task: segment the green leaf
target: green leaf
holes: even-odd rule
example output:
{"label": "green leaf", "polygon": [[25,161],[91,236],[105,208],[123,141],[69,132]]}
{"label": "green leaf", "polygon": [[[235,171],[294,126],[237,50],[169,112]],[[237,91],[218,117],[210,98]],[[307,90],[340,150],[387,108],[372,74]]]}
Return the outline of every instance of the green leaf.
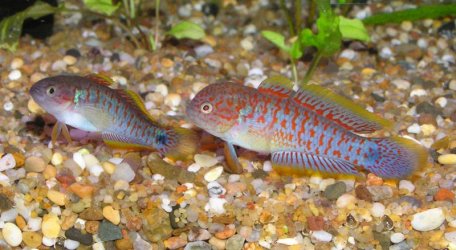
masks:
{"label": "green leaf", "polygon": [[156,50],[156,45],[154,37],[151,33],[148,37],[149,43],[153,52],[154,51]]}
{"label": "green leaf", "polygon": [[312,46],[317,47],[318,43],[316,39],[316,37],[310,29],[306,28],[301,31],[299,35],[299,40],[303,48]]}
{"label": "green leaf", "polygon": [[187,21],[183,21],[170,28],[172,29],[166,33],[178,39],[187,38],[189,39],[200,40],[205,37],[205,31],[198,25],[194,23]]}
{"label": "green leaf", "polygon": [[38,1],[33,5],[23,11],[11,16],[4,18],[0,23],[0,48],[6,49],[12,52],[16,50],[22,30],[23,23],[27,18],[31,18],[36,19],[56,12],[59,9],[41,1]]}
{"label": "green leaf", "polygon": [[285,44],[285,38],[282,34],[272,31],[271,31],[266,30],[261,32],[262,36],[281,49],[289,53],[291,48]]}
{"label": "green leaf", "polygon": [[338,0],[338,3],[341,4],[345,4],[346,2],[346,0]]}
{"label": "green leaf", "polygon": [[342,16],[339,16],[339,30],[342,35],[342,38],[348,39],[352,39],[364,41],[366,42],[370,40],[370,37],[362,21],[358,19],[348,19]]}
{"label": "green leaf", "polygon": [[301,48],[301,46],[299,40],[297,40],[293,42],[289,53],[290,53],[290,56],[294,59],[299,59],[303,54]]}
{"label": "green leaf", "polygon": [[87,7],[89,9],[92,11],[109,16],[110,16],[121,6],[120,2],[114,5],[112,0],[83,0],[84,3]]}

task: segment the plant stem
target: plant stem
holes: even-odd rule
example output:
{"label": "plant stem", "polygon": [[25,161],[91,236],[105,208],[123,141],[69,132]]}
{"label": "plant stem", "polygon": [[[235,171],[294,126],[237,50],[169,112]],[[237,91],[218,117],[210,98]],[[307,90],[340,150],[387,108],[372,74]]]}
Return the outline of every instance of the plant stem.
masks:
{"label": "plant stem", "polygon": [[322,58],[322,54],[319,50],[316,55],[313,59],[310,66],[309,67],[301,83],[301,86],[303,86],[307,84],[309,82],[313,75],[318,65],[321,58]]}
{"label": "plant stem", "polygon": [[302,11],[302,7],[301,0],[295,0],[294,4],[295,6],[295,17],[294,15],[295,21],[295,34],[299,34],[300,31],[302,27],[301,28],[302,17],[301,19]]}
{"label": "plant stem", "polygon": [[308,15],[307,20],[307,25],[311,30],[312,28],[313,20],[314,20],[316,12],[316,0],[310,0],[309,7]]}
{"label": "plant stem", "polygon": [[285,0],[280,0],[280,8],[282,9],[285,14],[288,24],[290,32],[290,37],[294,37],[295,35],[295,30],[294,26],[293,21],[286,7]]}
{"label": "plant stem", "polygon": [[296,63],[295,58],[294,60],[291,56],[292,73],[294,81],[294,84],[298,85],[297,84],[299,83],[298,78]]}
{"label": "plant stem", "polygon": [[158,45],[159,33],[159,20],[160,22],[159,16],[160,0],[155,0],[155,5],[156,3],[155,10],[155,40],[154,38],[155,45],[155,49],[156,49]]}
{"label": "plant stem", "polygon": [[114,18],[106,17],[104,18],[109,18],[113,23],[117,25],[122,29],[128,33],[128,34],[131,38],[133,42],[137,48],[141,48],[142,47],[140,42],[139,41],[132,32],[130,28],[125,25],[120,21]]}

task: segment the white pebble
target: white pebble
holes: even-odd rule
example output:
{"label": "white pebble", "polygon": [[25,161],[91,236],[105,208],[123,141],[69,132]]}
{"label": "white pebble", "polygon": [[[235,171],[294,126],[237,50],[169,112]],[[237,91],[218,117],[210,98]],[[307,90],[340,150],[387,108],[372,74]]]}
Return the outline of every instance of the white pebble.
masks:
{"label": "white pebble", "polygon": [[442,56],[442,61],[447,62],[445,63],[455,64],[455,60],[454,56],[449,54],[446,54]]}
{"label": "white pebble", "polygon": [[272,171],[272,167],[273,169],[271,161],[265,161],[263,164],[263,171],[268,172]]}
{"label": "white pebble", "polygon": [[167,96],[168,94],[168,88],[167,86],[163,84],[160,84],[156,86],[155,91],[155,92],[159,93],[163,96]]}
{"label": "white pebble", "polygon": [[214,157],[209,155],[201,154],[196,154],[194,157],[194,159],[195,163],[199,165],[204,168],[209,167],[211,167],[218,163],[218,162],[217,158]]}
{"label": "white pebble", "polygon": [[427,94],[427,92],[423,89],[415,89],[410,92],[410,97],[418,96],[419,97],[428,95]]}
{"label": "white pebble", "polygon": [[20,79],[22,75],[21,71],[17,69],[16,69],[12,71],[11,71],[8,76],[9,79],[13,81],[16,80]]}
{"label": "white pebble", "polygon": [[108,160],[108,161],[116,165],[120,164],[124,159],[123,158],[115,157]]}
{"label": "white pebble", "polygon": [[393,84],[399,89],[401,89],[406,90],[410,88],[411,84],[410,82],[402,79],[396,79],[392,81],[392,85]]}
{"label": "white pebble", "polygon": [[8,101],[4,103],[3,107],[5,111],[12,111],[14,107],[13,103],[9,101]]}
{"label": "white pebble", "polygon": [[311,236],[312,240],[319,242],[329,242],[331,241],[333,236],[329,233],[325,231],[321,230],[317,231],[313,231]]}
{"label": "white pebble", "polygon": [[129,182],[131,182],[135,177],[135,172],[133,171],[128,163],[123,162],[117,166],[114,172],[111,176],[111,179],[116,180],[123,180]]}
{"label": "white pebble", "polygon": [[356,199],[357,198],[352,195],[347,193],[342,195],[337,199],[336,204],[336,206],[339,208],[343,208],[355,205]]}
{"label": "white pebble", "polygon": [[24,63],[23,59],[19,58],[15,58],[11,61],[11,65],[10,65],[12,69],[17,69],[21,68],[24,64]]}
{"label": "white pebble", "polygon": [[73,155],[73,159],[81,169],[85,169],[86,165],[83,155],[79,152],[75,152]]}
{"label": "white pebble", "polygon": [[377,218],[382,217],[385,213],[385,207],[382,203],[376,202],[375,201],[372,205],[371,212],[372,216],[377,217]]}
{"label": "white pebble", "polygon": [[63,61],[68,65],[70,65],[70,66],[75,64],[77,62],[77,58],[73,56],[69,55],[67,55],[63,57]]}
{"label": "white pebble", "polygon": [[446,98],[444,97],[439,97],[435,102],[435,104],[441,107],[442,108],[444,108],[447,104],[448,102]]}
{"label": "white pebble", "polygon": [[323,191],[327,188],[326,187],[335,183],[335,179],[331,178],[327,178],[329,179],[324,179],[320,182],[319,186],[319,190],[322,191]]}
{"label": "white pebble", "polygon": [[90,154],[85,154],[87,155],[83,155],[83,158],[86,166],[89,168],[96,165],[99,165],[100,163],[96,157],[94,155]]}
{"label": "white pebble", "polygon": [[428,43],[426,39],[422,38],[418,39],[417,43],[418,47],[419,47],[423,49],[428,47]]}
{"label": "white pebble", "polygon": [[247,37],[242,40],[241,39],[241,44],[240,44],[243,49],[247,51],[249,51],[253,49],[254,47],[251,36]]}
{"label": "white pebble", "polygon": [[1,221],[6,222],[10,221],[14,221],[18,214],[18,211],[14,208],[7,210],[1,213],[0,220]]}
{"label": "white pebble", "polygon": [[346,49],[342,51],[339,56],[341,58],[345,58],[349,60],[351,60],[355,59],[356,55],[356,52],[354,50],[350,49]]}
{"label": "white pebble", "polygon": [[63,160],[63,158],[62,154],[61,154],[57,152],[53,154],[51,160],[52,165],[56,166],[62,164]]}
{"label": "white pebble", "polygon": [[182,99],[180,95],[175,93],[170,93],[170,94],[166,96],[164,101],[165,105],[166,105],[172,108],[179,106],[179,103],[180,105]]}
{"label": "white pebble", "polygon": [[42,219],[41,217],[36,217],[34,218],[29,218],[27,222],[27,227],[28,231],[32,231],[33,232],[37,231],[41,229]]}
{"label": "white pebble", "polygon": [[380,57],[387,59],[391,57],[392,57],[393,53],[390,48],[387,47],[383,48],[380,52]]}
{"label": "white pebble", "polygon": [[0,159],[0,171],[4,171],[5,170],[14,168],[16,166],[16,162],[14,156],[11,154],[9,153],[5,155]]}
{"label": "white pebble", "polygon": [[445,239],[453,244],[456,244],[456,231],[451,231],[453,232],[448,232],[444,234]]}
{"label": "white pebble", "polygon": [[283,239],[278,239],[276,243],[286,245],[291,246],[299,244],[299,241],[295,238],[281,238]]}
{"label": "white pebble", "polygon": [[223,172],[223,168],[221,165],[210,170],[204,175],[204,179],[208,182],[211,182],[216,180],[220,177]]}
{"label": "white pebble", "polygon": [[411,125],[407,128],[407,132],[413,134],[419,134],[421,131],[421,126],[420,128],[419,124],[415,123]]}
{"label": "white pebble", "polygon": [[430,231],[438,228],[443,223],[445,219],[443,211],[441,208],[432,208],[434,209],[429,209],[419,213],[414,214],[412,219],[411,224],[413,228],[414,229],[418,231]]}
{"label": "white pebble", "polygon": [[64,247],[71,250],[78,248],[80,244],[78,241],[75,241],[70,239],[66,239],[64,242]]}
{"label": "white pebble", "polygon": [[22,233],[21,231],[15,224],[11,223],[6,223],[3,228],[2,230],[2,234],[5,241],[11,246],[15,247],[20,245],[22,241]]}
{"label": "white pebble", "polygon": [[98,165],[95,165],[88,168],[91,175],[96,177],[100,176],[103,171],[104,173],[104,170],[102,166]]}
{"label": "white pebble", "polygon": [[411,182],[407,180],[401,180],[399,183],[399,189],[404,189],[408,191],[410,193],[412,193],[415,189],[415,185]]}
{"label": "white pebble", "polygon": [[57,240],[57,238],[51,238],[44,236],[43,235],[42,241],[43,245],[48,246],[50,247],[55,245]]}
{"label": "white pebble", "polygon": [[405,238],[404,234],[400,233],[393,233],[390,237],[391,242],[395,244],[402,242],[402,241],[406,239]]}
{"label": "white pebble", "polygon": [[214,49],[209,45],[205,44],[203,45],[197,46],[194,50],[197,58],[201,58],[205,57],[210,54],[214,52]]}
{"label": "white pebble", "polygon": [[212,197],[208,200],[210,201],[205,205],[205,210],[217,214],[221,214],[225,213],[224,205],[227,201],[225,199],[216,197]]}
{"label": "white pebble", "polygon": [[51,67],[52,71],[65,71],[66,69],[67,63],[66,65],[65,61],[61,60],[58,60],[54,62]]}
{"label": "white pebble", "polygon": [[196,173],[197,172],[201,169],[201,166],[195,163],[191,164],[187,169],[187,171]]}

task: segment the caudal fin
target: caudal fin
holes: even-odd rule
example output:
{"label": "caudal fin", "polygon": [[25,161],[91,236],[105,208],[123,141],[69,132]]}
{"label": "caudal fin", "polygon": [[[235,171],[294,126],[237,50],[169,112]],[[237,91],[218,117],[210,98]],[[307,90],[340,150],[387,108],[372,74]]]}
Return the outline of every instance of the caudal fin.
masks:
{"label": "caudal fin", "polygon": [[196,151],[197,139],[195,132],[191,130],[179,127],[175,127],[177,128],[172,128],[167,131],[169,136],[169,140],[170,144],[165,153],[166,156],[172,159],[177,160],[185,160],[193,158]]}
{"label": "caudal fin", "polygon": [[398,179],[407,177],[420,168],[425,166],[427,162],[428,156],[427,150],[422,146],[410,139],[396,136],[389,138],[373,138],[368,140],[376,144],[377,151],[370,153],[368,158],[364,162],[363,166],[369,171],[384,178],[391,179]]}

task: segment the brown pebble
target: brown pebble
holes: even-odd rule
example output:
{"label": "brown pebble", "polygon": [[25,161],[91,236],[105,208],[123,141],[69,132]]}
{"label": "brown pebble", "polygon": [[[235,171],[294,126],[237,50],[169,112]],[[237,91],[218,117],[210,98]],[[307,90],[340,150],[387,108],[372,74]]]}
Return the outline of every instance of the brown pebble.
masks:
{"label": "brown pebble", "polygon": [[94,187],[90,185],[87,185],[78,183],[74,183],[70,185],[69,190],[74,193],[79,197],[83,199],[86,198],[90,198],[92,195],[94,191]]}
{"label": "brown pebble", "polygon": [[182,247],[186,245],[187,244],[187,240],[183,238],[179,237],[171,237],[164,241],[164,245],[166,248],[173,249],[177,249]]}
{"label": "brown pebble", "polygon": [[215,237],[219,238],[217,239],[223,239],[221,240],[227,239],[234,235],[236,231],[234,227],[225,226],[224,230],[215,233]]}
{"label": "brown pebble", "polygon": [[86,221],[85,225],[85,229],[88,233],[93,234],[99,233],[98,232],[98,231],[100,223],[99,221]]}
{"label": "brown pebble", "polygon": [[128,239],[124,239],[116,240],[115,243],[116,248],[120,250],[133,250],[133,244],[130,239],[126,238]]}
{"label": "brown pebble", "polygon": [[314,231],[324,230],[324,226],[325,222],[323,217],[321,216],[308,216],[307,219],[308,229]]}
{"label": "brown pebble", "polygon": [[372,200],[372,195],[366,187],[365,185],[358,185],[357,187],[356,185],[355,192],[356,196],[358,199],[367,201],[371,202]]}
{"label": "brown pebble", "polygon": [[42,236],[40,233],[34,232],[29,232],[27,231],[22,233],[22,237],[25,244],[29,247],[34,248],[38,248],[41,244],[42,240]]}
{"label": "brown pebble", "polygon": [[98,208],[91,207],[86,209],[78,216],[82,219],[87,220],[94,220],[98,221],[103,219],[104,218],[103,215],[102,210]]}
{"label": "brown pebble", "polygon": [[437,126],[437,123],[435,118],[433,114],[427,113],[422,113],[421,115],[420,113],[418,120],[418,124],[422,125],[425,124],[431,124],[435,126]]}
{"label": "brown pebble", "polygon": [[78,215],[74,213],[73,213],[68,216],[63,216],[63,220],[61,226],[62,230],[67,230],[71,228],[74,224],[76,221],[78,217]]}

